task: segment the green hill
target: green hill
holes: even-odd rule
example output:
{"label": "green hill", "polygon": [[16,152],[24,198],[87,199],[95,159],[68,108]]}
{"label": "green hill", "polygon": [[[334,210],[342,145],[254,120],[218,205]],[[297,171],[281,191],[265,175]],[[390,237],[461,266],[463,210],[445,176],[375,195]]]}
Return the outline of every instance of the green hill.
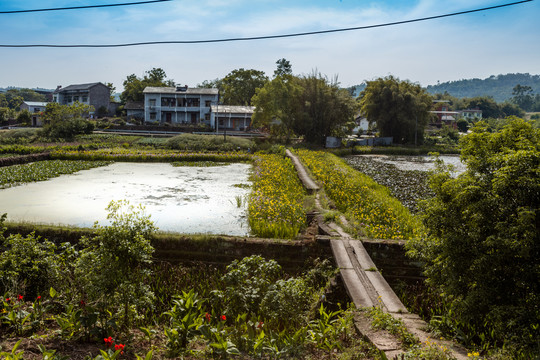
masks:
{"label": "green hill", "polygon": [[517,74],[493,75],[488,78],[482,80],[477,78],[446,82],[435,85],[430,85],[425,89],[431,94],[448,92],[452,96],[460,98],[466,97],[487,96],[493,97],[495,101],[502,102],[512,97],[512,90],[516,85],[529,86],[533,89],[533,94],[540,94],[540,75],[531,75],[528,73],[515,73]]}

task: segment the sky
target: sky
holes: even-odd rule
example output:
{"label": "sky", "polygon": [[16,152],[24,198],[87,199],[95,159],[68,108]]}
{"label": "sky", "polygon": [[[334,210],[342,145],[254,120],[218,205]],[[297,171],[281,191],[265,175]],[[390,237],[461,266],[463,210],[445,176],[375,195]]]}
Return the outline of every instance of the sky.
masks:
{"label": "sky", "polygon": [[[131,74],[141,77],[151,68],[162,68],[175,83],[193,87],[204,81],[223,77],[238,68],[262,70],[271,78],[278,59],[285,58],[291,62],[293,74],[302,75],[316,71],[332,79],[336,76],[343,88],[390,75],[425,86],[447,81],[475,78],[483,79],[493,75],[512,73],[540,74],[540,0],[517,5],[475,13],[407,24],[336,33],[277,39],[217,43],[153,45],[115,48],[0,48],[0,87],[10,86],[53,89],[57,86],[95,82],[112,82],[119,93],[123,90],[123,81]],[[511,0],[230,0],[175,0],[144,5],[14,14],[0,14],[0,45],[43,44],[113,44],[149,41],[220,39],[284,34],[374,25],[440,15],[505,4]],[[0,11],[37,9],[76,6],[125,3],[133,0],[0,0]]]}

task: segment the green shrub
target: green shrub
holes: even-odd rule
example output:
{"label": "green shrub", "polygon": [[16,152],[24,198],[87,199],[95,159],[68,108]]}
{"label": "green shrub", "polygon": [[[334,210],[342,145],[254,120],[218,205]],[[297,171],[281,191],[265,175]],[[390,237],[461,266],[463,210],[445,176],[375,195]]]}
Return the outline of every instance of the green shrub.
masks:
{"label": "green shrub", "polygon": [[94,129],[94,124],[90,121],[79,118],[66,119],[68,120],[58,121],[44,126],[42,130],[42,135],[43,137],[55,140],[72,140],[76,135],[81,134],[91,134]]}
{"label": "green shrub", "polygon": [[259,313],[259,307],[266,293],[272,284],[280,278],[282,272],[281,267],[275,260],[267,260],[257,255],[244,258],[239,261],[235,260],[231,264],[227,266],[227,272],[222,278],[226,289],[215,293],[224,305],[225,312],[235,314],[248,313],[248,315]]}
{"label": "green shrub", "polygon": [[24,128],[20,129],[14,129],[4,132],[0,132],[0,144],[27,144],[33,142],[37,138],[39,129],[29,128]]}
{"label": "green shrub", "polygon": [[122,311],[118,315],[122,318],[125,325],[130,325],[132,316],[139,313],[141,309],[152,306],[154,296],[148,285],[140,280],[144,277],[150,275],[146,267],[151,263],[151,257],[154,251],[150,241],[151,236],[155,229],[153,224],[145,213],[142,205],[136,208],[125,201],[112,201],[107,208],[108,214],[107,219],[111,224],[107,226],[95,225],[95,236],[82,238],[81,242],[85,247],[81,252],[76,264],[76,276],[84,294],[88,295],[88,302],[96,304],[98,308]]}
{"label": "green shrub", "polygon": [[182,134],[171,138],[166,141],[165,146],[170,149],[179,150],[206,151],[233,151],[240,150],[245,151],[254,149],[255,143],[250,139],[231,136],[211,135]]}
{"label": "green shrub", "polygon": [[441,314],[441,324],[456,331],[449,336],[458,336],[470,343],[499,344],[514,342],[525,348],[538,349],[537,341],[540,336],[540,282],[540,234],[538,221],[540,200],[540,131],[522,119],[512,118],[500,132],[490,133],[486,123],[480,121],[461,142],[462,160],[467,166],[467,170],[454,179],[442,164],[430,180],[435,196],[425,203],[423,219],[429,233],[429,238],[417,239],[407,244],[410,255],[423,262],[429,282],[443,295],[448,303],[447,314]]}
{"label": "green shrub", "polygon": [[[60,277],[61,270],[63,263],[61,255],[56,253],[57,249],[56,245],[48,241],[42,241],[32,233],[27,236],[23,236],[18,234],[11,235],[6,238],[3,235],[3,230],[0,229],[0,294],[8,293],[12,296],[20,294],[29,298],[34,298],[41,294],[45,293]],[[0,219],[0,228],[5,220],[5,213]]]}
{"label": "green shrub", "polygon": [[306,313],[310,308],[313,292],[306,282],[305,278],[290,278],[286,280],[279,280],[269,287],[260,305],[260,311],[270,323],[274,323],[277,328],[290,327],[295,327],[300,325],[305,322]]}

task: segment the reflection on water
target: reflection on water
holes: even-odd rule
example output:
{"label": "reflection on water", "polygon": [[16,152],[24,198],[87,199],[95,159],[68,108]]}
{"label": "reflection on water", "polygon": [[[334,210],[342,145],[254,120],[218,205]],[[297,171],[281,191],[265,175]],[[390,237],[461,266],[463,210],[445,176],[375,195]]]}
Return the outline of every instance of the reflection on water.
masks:
{"label": "reflection on water", "polygon": [[132,205],[143,204],[151,218],[160,230],[184,233],[204,233],[246,236],[249,231],[244,207],[237,207],[237,197],[246,198],[250,188],[234,186],[240,184],[250,184],[249,179],[250,164],[235,164],[213,167],[175,167],[166,163],[114,163],[109,166],[82,171],[71,175],[66,175],[43,182],[38,182],[0,190],[0,214],[8,212],[8,220],[42,223],[65,224],[90,227],[96,220],[101,224],[106,224],[106,207],[111,200],[128,199]]}

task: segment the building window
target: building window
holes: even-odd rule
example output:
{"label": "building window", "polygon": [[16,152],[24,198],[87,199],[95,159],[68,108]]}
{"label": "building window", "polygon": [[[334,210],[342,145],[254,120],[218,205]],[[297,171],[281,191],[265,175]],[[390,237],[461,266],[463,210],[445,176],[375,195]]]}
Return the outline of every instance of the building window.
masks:
{"label": "building window", "polygon": [[206,113],[205,116],[205,120],[208,121],[210,120],[210,113]]}
{"label": "building window", "polygon": [[205,107],[211,107],[211,105],[212,101],[210,100],[206,100],[205,103]]}
{"label": "building window", "polygon": [[66,102],[68,103],[72,102],[72,97],[71,96],[67,96],[66,98]]}
{"label": "building window", "polygon": [[82,98],[82,102],[86,103],[87,101],[88,103],[88,100],[87,96],[83,96]]}
{"label": "building window", "polygon": [[34,113],[40,112],[40,108],[34,108]]}
{"label": "building window", "polygon": [[79,100],[79,96],[74,96],[73,99],[74,102],[78,102]]}
{"label": "building window", "polygon": [[175,107],[176,105],[176,103],[175,98],[162,98],[161,101],[161,106],[166,107]]}
{"label": "building window", "polygon": [[187,98],[187,106],[190,107],[199,107],[200,105],[200,103],[199,98]]}
{"label": "building window", "polygon": [[156,120],[156,114],[157,113],[154,112],[150,113],[150,120]]}
{"label": "building window", "polygon": [[156,106],[156,99],[149,99],[149,106]]}

